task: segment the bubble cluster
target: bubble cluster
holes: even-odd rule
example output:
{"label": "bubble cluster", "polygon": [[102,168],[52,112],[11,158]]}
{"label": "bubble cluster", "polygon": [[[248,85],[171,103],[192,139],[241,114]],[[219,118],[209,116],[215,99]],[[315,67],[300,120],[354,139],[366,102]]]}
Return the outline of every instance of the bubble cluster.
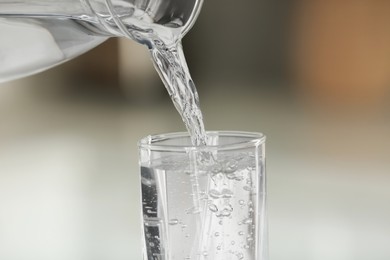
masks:
{"label": "bubble cluster", "polygon": [[[252,250],[256,244],[254,240],[256,236],[253,229],[257,223],[255,210],[258,203],[254,195],[256,176],[248,165],[248,153],[243,153],[240,158],[222,154],[213,155],[214,162],[199,166],[196,173],[188,168],[180,170],[184,179],[177,180],[175,184],[181,189],[180,194],[176,191],[169,193],[167,199],[171,202],[176,200],[175,208],[169,214],[170,218],[168,222],[170,235],[182,238],[183,247],[180,247],[181,255],[178,259],[188,260],[193,259],[229,259],[248,260],[252,259]],[[154,243],[154,249],[164,244],[160,239],[148,238],[148,240]],[[194,241],[200,239],[198,251],[188,251]],[[144,207],[145,213],[149,210],[154,212],[163,213],[154,206],[150,209],[149,204]],[[153,238],[157,229],[150,229]],[[160,233],[163,226],[160,222],[159,227]],[[178,210],[184,206],[183,212]],[[180,188],[183,186],[189,187],[186,189]],[[161,255],[156,255],[157,259]],[[178,252],[179,248],[174,250]]]}

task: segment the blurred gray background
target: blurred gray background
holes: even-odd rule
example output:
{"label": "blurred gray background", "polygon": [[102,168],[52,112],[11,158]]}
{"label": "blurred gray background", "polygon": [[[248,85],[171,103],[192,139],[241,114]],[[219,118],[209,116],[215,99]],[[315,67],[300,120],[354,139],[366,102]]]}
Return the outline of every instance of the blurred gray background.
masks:
{"label": "blurred gray background", "polygon": [[[184,40],[185,53],[199,92],[207,130],[238,130],[264,132],[267,136],[267,163],[269,200],[270,254],[273,260],[390,260],[390,109],[390,4],[386,1],[318,1],[242,1],[206,1],[197,23]],[[0,260],[141,260],[141,249],[137,140],[148,134],[185,130],[183,125],[152,65],[145,48],[126,40],[111,39],[92,51],[72,61],[38,75],[0,85]]]}

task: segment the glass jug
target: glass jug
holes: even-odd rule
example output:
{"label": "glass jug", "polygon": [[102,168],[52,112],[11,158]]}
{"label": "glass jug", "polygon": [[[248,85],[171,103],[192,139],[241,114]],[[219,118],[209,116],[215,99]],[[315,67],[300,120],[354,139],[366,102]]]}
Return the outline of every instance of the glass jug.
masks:
{"label": "glass jug", "polygon": [[203,0],[68,0],[64,1],[54,0],[0,0],[0,83],[39,72],[71,59],[95,47],[110,37],[127,37],[153,48],[155,38],[162,41],[167,45],[174,44],[181,39],[194,23],[200,10]]}

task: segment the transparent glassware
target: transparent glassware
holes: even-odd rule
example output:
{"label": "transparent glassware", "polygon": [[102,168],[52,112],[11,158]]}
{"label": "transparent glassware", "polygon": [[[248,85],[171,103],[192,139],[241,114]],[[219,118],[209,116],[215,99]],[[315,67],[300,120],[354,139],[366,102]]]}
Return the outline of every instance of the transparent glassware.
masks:
{"label": "transparent glassware", "polygon": [[54,0],[0,0],[0,83],[6,81],[39,72],[71,59],[95,47],[110,37],[126,37],[147,45],[150,49],[154,46],[153,40],[156,36],[166,43],[180,40],[191,27],[195,21],[200,10],[203,0],[68,0],[64,1]]}
{"label": "transparent glassware", "polygon": [[193,146],[187,133],[177,133],[149,136],[143,139],[139,143],[141,178],[144,255],[144,260],[204,259],[221,260],[268,260],[266,208],[265,145],[265,136],[258,133],[236,132],[208,132],[209,146]]}

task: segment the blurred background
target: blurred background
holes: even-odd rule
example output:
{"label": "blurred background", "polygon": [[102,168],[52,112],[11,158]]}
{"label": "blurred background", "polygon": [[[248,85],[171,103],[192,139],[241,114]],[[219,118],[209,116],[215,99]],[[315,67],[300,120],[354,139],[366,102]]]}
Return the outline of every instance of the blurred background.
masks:
{"label": "blurred background", "polygon": [[[184,46],[190,68],[199,92],[207,130],[240,130],[264,132],[267,136],[267,161],[269,201],[270,255],[273,260],[390,260],[390,95],[390,2],[378,0],[298,1],[220,1],[206,1],[196,25],[184,39]],[[111,39],[92,51],[70,62],[35,76],[0,84],[0,260],[106,260],[141,260],[141,246],[137,141],[147,134],[186,130],[153,68],[146,48],[127,40]]]}

